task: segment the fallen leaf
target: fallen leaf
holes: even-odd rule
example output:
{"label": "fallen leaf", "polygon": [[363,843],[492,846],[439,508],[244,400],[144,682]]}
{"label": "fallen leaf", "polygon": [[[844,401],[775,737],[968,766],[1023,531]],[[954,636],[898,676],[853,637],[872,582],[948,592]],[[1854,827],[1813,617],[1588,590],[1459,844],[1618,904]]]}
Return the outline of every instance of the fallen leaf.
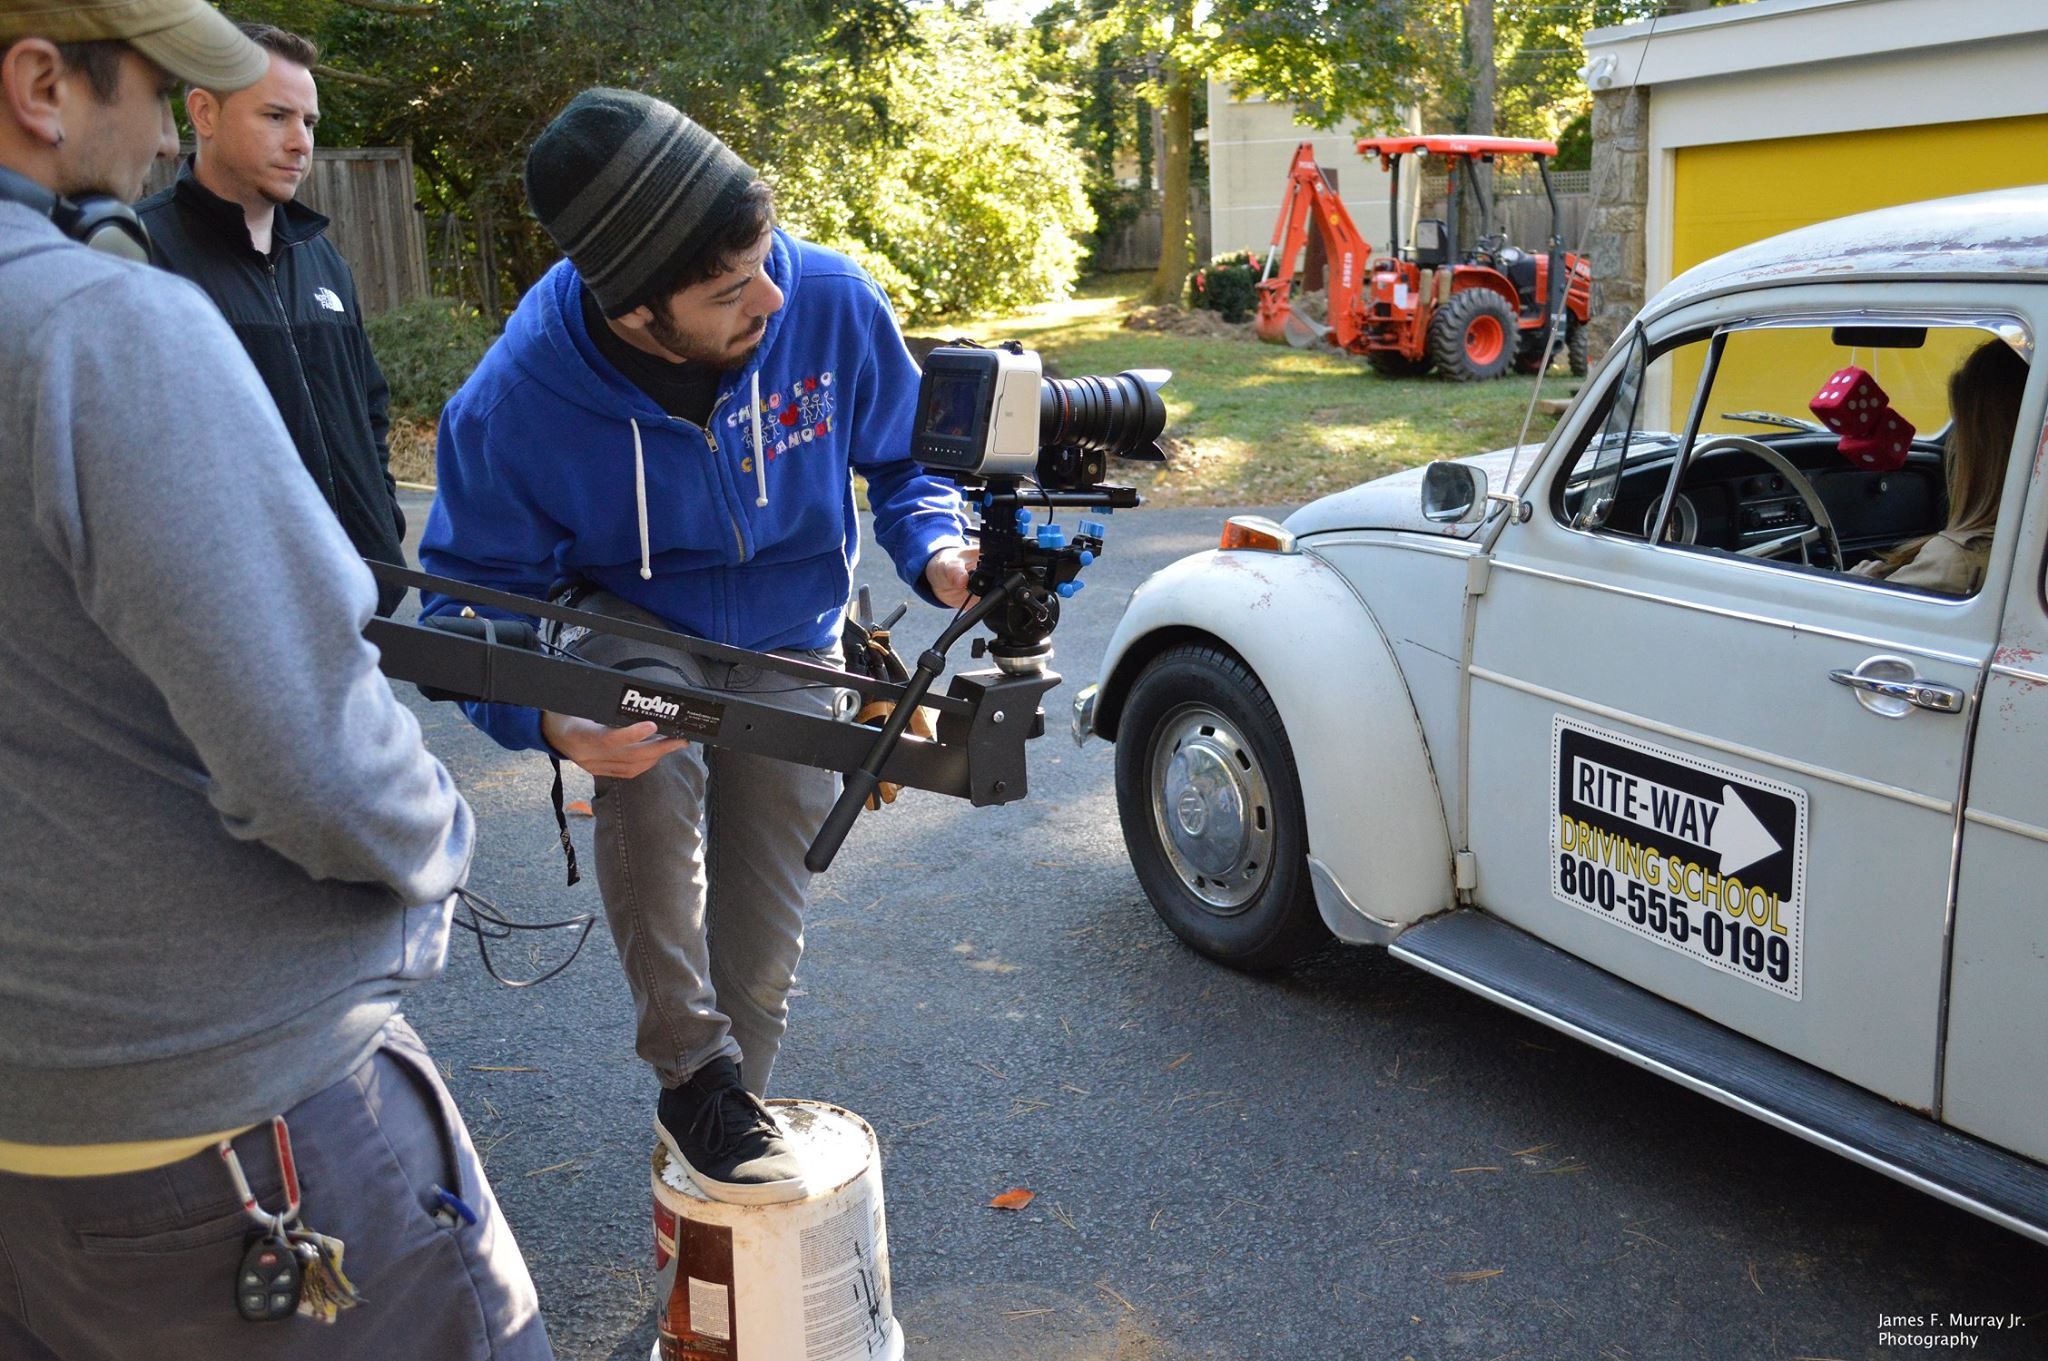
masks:
{"label": "fallen leaf", "polygon": [[564,812],[570,815],[585,817],[593,817],[594,813],[590,802],[586,800],[573,800],[564,805]]}
{"label": "fallen leaf", "polygon": [[1018,1211],[1028,1205],[1035,1197],[1035,1192],[1021,1188],[1016,1188],[998,1195],[989,1202],[990,1207],[1010,1211]]}

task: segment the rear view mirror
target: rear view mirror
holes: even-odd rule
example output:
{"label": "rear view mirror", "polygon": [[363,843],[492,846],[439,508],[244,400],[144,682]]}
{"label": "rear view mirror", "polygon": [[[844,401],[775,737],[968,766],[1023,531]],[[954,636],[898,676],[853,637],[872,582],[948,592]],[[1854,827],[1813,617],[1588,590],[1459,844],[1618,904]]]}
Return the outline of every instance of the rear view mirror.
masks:
{"label": "rear view mirror", "polygon": [[1483,471],[1464,463],[1436,460],[1424,469],[1421,497],[1421,512],[1424,518],[1434,523],[1457,524],[1476,522],[1484,518],[1487,496],[1487,480]]}
{"label": "rear view mirror", "polygon": [[1906,326],[1837,326],[1832,329],[1831,338],[1834,345],[1841,348],[1873,348],[1916,349],[1924,346],[1927,334],[1926,327]]}

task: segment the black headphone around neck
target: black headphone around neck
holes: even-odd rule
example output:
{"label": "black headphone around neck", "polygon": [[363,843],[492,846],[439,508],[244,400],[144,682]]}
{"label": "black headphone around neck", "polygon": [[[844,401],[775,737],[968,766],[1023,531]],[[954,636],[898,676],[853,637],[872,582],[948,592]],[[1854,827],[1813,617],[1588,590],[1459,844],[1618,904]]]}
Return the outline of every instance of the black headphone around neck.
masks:
{"label": "black headphone around neck", "polygon": [[0,167],[0,199],[20,203],[45,216],[69,237],[93,249],[144,263],[151,259],[148,233],[130,205],[112,196],[94,195],[71,200],[6,167]]}

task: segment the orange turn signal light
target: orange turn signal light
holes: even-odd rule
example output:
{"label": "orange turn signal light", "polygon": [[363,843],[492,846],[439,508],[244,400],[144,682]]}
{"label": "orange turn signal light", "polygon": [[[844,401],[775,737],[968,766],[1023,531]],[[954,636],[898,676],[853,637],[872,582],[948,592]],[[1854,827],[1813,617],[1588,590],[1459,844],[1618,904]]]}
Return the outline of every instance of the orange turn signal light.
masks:
{"label": "orange turn signal light", "polygon": [[1228,518],[1222,530],[1219,546],[1222,550],[1256,551],[1293,554],[1296,550],[1294,535],[1277,522],[1263,516],[1243,515]]}

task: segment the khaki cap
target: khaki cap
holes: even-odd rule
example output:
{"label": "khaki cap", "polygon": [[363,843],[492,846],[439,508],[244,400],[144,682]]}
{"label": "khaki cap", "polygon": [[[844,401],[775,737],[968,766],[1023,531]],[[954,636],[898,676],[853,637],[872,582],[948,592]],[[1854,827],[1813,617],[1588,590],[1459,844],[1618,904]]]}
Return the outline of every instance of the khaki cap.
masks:
{"label": "khaki cap", "polygon": [[178,79],[219,92],[239,91],[261,79],[268,69],[268,55],[215,8],[202,0],[0,0],[0,45],[31,36],[59,43],[122,40]]}

